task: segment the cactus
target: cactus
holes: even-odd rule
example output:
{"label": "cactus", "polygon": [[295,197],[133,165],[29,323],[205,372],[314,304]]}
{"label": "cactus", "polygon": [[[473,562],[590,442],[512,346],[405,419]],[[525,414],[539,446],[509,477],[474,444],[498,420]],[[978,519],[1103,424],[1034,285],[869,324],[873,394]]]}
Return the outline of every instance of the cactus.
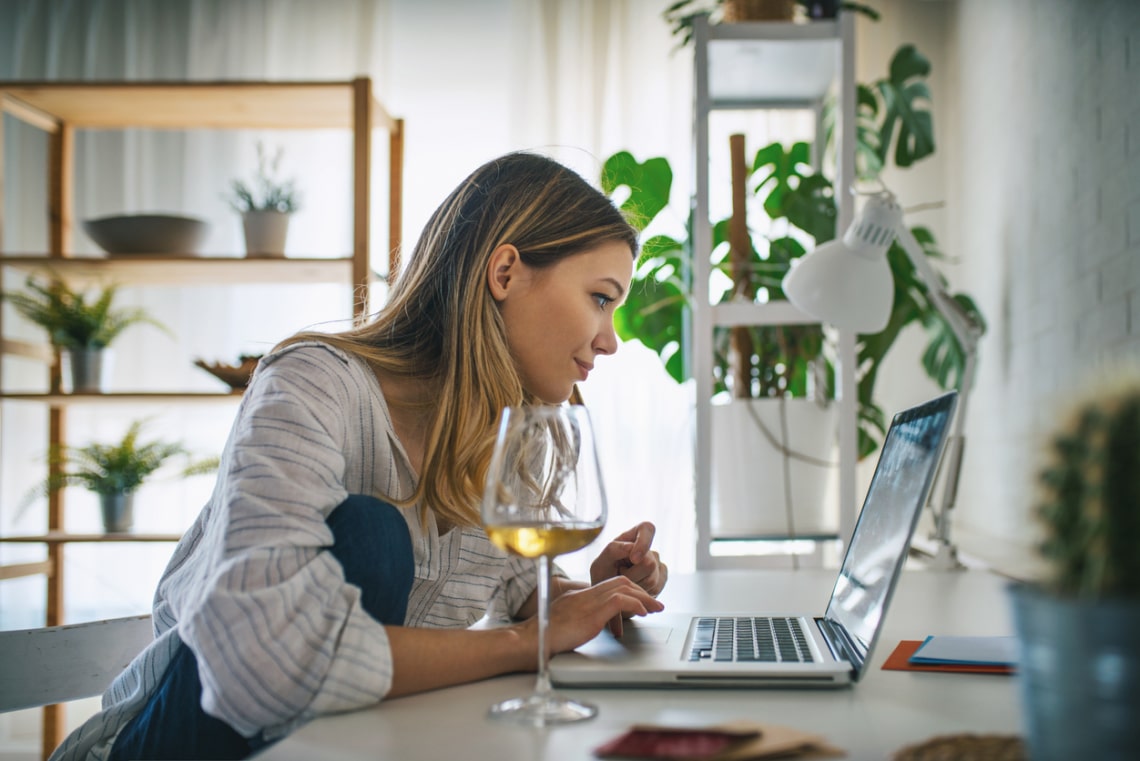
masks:
{"label": "cactus", "polygon": [[1040,494],[1036,514],[1045,527],[1045,537],[1038,549],[1052,572],[1046,584],[1058,595],[1088,599],[1140,599],[1140,372],[1129,372],[1127,378],[1108,387],[1103,386],[1075,406],[1067,422],[1054,433],[1039,480]]}

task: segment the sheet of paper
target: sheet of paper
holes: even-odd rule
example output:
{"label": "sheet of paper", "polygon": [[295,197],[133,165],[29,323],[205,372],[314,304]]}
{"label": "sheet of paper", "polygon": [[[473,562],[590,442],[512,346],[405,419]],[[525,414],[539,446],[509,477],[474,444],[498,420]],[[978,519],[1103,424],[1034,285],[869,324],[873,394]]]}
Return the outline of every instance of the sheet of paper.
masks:
{"label": "sheet of paper", "polygon": [[971,664],[1017,665],[1018,655],[1017,638],[1013,636],[933,636],[927,638],[910,659],[914,663],[948,663]]}

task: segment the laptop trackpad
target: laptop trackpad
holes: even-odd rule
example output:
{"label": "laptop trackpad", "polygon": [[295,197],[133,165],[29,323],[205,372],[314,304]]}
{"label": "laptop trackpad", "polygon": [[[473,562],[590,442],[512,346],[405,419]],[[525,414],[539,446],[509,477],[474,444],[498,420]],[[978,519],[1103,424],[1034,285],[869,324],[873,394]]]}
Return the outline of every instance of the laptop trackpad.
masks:
{"label": "laptop trackpad", "polygon": [[635,654],[644,655],[647,651],[665,646],[670,642],[674,628],[670,626],[643,624],[632,624],[627,621],[623,627],[623,636],[619,639],[614,637],[607,627],[595,638],[576,649],[577,653],[592,657],[604,658],[608,660],[619,660],[631,657]]}

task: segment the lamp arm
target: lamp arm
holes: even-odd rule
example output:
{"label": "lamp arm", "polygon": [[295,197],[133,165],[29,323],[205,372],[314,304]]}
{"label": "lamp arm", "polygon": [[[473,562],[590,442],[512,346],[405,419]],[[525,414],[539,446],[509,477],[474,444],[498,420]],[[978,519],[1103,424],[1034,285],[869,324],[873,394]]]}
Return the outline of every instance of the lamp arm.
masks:
{"label": "lamp arm", "polygon": [[900,224],[896,236],[923,283],[927,286],[932,302],[946,321],[965,354],[969,355],[975,352],[982,332],[980,324],[974,319],[947,292],[940,278],[931,266],[925,253],[909,229]]}
{"label": "lamp arm", "polygon": [[978,343],[982,334],[982,326],[949,295],[918,242],[906,226],[899,223],[896,237],[927,288],[932,302],[949,326],[960,345],[965,356],[965,365],[960,382],[958,406],[952,434],[948,441],[943,461],[947,473],[939,508],[932,509],[935,529],[933,537],[938,545],[934,565],[946,568],[960,568],[956,549],[951,540],[951,516],[954,508],[960,475],[965,441],[963,430],[967,413],[970,392],[973,386]]}

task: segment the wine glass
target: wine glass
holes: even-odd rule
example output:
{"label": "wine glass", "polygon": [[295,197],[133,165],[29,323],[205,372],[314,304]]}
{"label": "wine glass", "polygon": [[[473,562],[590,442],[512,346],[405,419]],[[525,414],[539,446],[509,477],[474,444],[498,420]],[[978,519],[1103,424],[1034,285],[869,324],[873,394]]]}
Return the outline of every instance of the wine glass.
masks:
{"label": "wine glass", "polygon": [[504,408],[482,502],[482,520],[488,537],[498,546],[515,555],[536,560],[538,579],[538,674],[533,694],[504,701],[491,707],[490,716],[538,726],[567,723],[591,718],[598,712],[595,706],[552,693],[548,669],[548,642],[551,564],[553,557],[585,547],[599,535],[606,521],[607,507],[590,417],[585,407],[578,405],[560,406],[525,406]]}

